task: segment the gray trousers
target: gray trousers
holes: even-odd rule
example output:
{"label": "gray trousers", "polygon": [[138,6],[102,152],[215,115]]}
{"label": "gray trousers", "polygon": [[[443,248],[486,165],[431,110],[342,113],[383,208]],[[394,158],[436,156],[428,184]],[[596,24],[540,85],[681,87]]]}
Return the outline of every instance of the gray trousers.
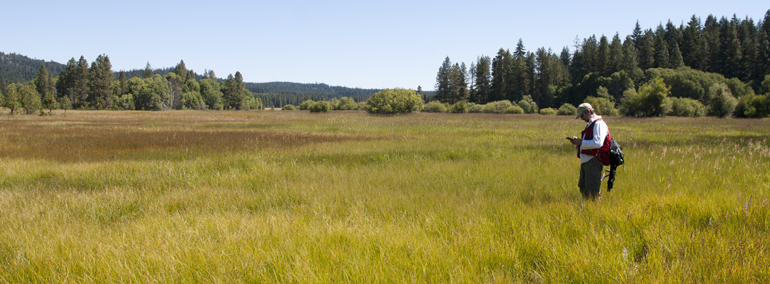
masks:
{"label": "gray trousers", "polygon": [[601,181],[602,175],[603,165],[598,157],[594,157],[588,161],[581,164],[580,172],[580,176],[578,185],[582,194],[584,198],[595,198],[601,196]]}

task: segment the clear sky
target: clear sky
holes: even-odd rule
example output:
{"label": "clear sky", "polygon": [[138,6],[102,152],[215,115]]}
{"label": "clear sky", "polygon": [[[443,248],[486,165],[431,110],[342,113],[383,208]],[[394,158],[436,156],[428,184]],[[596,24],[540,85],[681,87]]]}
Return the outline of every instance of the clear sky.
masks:
{"label": "clear sky", "polygon": [[681,1],[677,0],[617,1],[399,1],[83,1],[0,1],[0,51],[64,63],[74,56],[76,60],[82,55],[91,63],[100,53],[109,55],[114,70],[143,69],[148,61],[154,68],[173,67],[182,59],[188,68],[200,74],[206,69],[214,70],[221,79],[240,70],[247,82],[287,81],[367,88],[413,88],[434,89],[436,73],[446,56],[452,61],[469,64],[481,55],[494,56],[499,48],[514,49],[520,37],[529,52],[541,47],[550,48],[557,53],[566,45],[572,51],[575,38],[619,34],[622,38],[631,33],[638,19],[643,30],[671,20],[674,24],[687,23],[693,14],[704,20],[709,15],[744,18],[748,16],[756,22],[761,20],[770,7],[768,1]]}

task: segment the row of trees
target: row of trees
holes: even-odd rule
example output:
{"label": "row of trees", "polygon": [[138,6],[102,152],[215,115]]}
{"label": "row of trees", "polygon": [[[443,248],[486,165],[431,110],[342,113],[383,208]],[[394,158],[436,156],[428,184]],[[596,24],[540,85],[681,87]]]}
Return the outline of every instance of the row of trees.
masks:
{"label": "row of trees", "polygon": [[[237,110],[262,109],[261,101],[246,90],[241,73],[230,74],[225,80],[218,82],[214,71],[207,71],[200,80],[196,80],[196,74],[191,70],[187,70],[183,60],[172,71],[162,76],[154,73],[149,63],[141,76],[128,79],[124,72],[120,72],[118,80],[114,80],[111,64],[107,55],[100,55],[89,65],[82,55],[79,60],[70,59],[65,68],[57,77],[53,77],[44,65],[41,66],[37,77],[28,83],[0,84],[0,93],[4,93],[3,105],[13,111],[18,108],[23,108],[26,113],[31,113],[43,106],[48,109],[60,107],[65,109],[70,108],[85,109],[140,110],[198,109],[220,110],[227,109]],[[52,104],[43,104],[52,100]]]}
{"label": "row of trees", "polygon": [[488,102],[506,100],[517,102],[528,96],[541,107],[549,108],[568,103],[576,105],[590,96],[597,97],[606,94],[612,103],[619,106],[625,91],[651,80],[657,76],[663,76],[674,97],[686,97],[697,100],[704,104],[709,104],[709,88],[716,83],[725,83],[736,97],[740,97],[746,94],[761,94],[769,91],[762,86],[765,76],[770,74],[770,44],[767,39],[770,34],[770,9],[763,20],[755,24],[752,19],[724,18],[718,20],[710,15],[703,24],[698,17],[693,16],[686,26],[682,24],[677,27],[670,22],[655,29],[642,30],[638,23],[632,34],[622,40],[617,33],[612,39],[593,36],[576,42],[573,53],[566,46],[558,55],[549,49],[539,48],[534,53],[526,51],[520,39],[514,51],[500,49],[495,57],[481,56],[466,69],[464,63],[452,63],[447,56],[437,74],[435,100],[452,104],[460,100],[484,105]]}

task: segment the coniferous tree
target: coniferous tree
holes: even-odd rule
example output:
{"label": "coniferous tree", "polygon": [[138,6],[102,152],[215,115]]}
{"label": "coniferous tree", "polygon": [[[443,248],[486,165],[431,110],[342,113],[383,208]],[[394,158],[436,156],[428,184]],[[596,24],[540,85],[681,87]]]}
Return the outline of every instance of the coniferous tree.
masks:
{"label": "coniferous tree", "polygon": [[639,23],[637,19],[637,21],[635,27],[631,35],[631,37],[633,41],[635,47],[638,48],[640,47],[641,39],[642,36],[644,35]]}
{"label": "coniferous tree", "polygon": [[475,79],[476,73],[476,63],[472,61],[468,70],[468,81],[467,81],[469,85],[468,88],[468,101],[473,101],[475,97],[475,93],[476,89],[475,85],[476,81]]}
{"label": "coniferous tree", "polygon": [[670,60],[669,62],[670,68],[676,68],[684,66],[684,64],[682,56],[679,47],[679,45],[675,42],[672,48],[671,49]]}
{"label": "coniferous tree", "polygon": [[758,80],[763,77],[756,73],[757,68],[756,67],[758,56],[757,36],[758,28],[750,18],[746,17],[743,21],[739,21],[736,26],[738,39],[741,46],[741,62],[738,63],[739,79],[743,81]]}
{"label": "coniferous tree", "polygon": [[126,94],[127,84],[127,79],[124,71],[121,70],[119,74],[119,82],[120,86],[119,91],[120,89],[119,94],[121,96],[125,94]]}
{"label": "coniferous tree", "polygon": [[703,33],[700,18],[693,15],[687,25],[682,34],[682,44],[680,45],[680,49],[683,61],[685,65],[698,70],[703,70],[704,57],[704,48]]}
{"label": "coniferous tree", "polygon": [[452,90],[451,87],[451,71],[452,67],[451,62],[448,55],[439,69],[436,79],[436,93],[433,99],[443,102],[449,102],[451,95]]}
{"label": "coniferous tree", "polygon": [[610,57],[610,45],[606,36],[602,35],[599,41],[598,51],[597,58],[597,69],[593,71],[597,71],[604,74],[613,73],[609,71],[611,68]]}
{"label": "coniferous tree", "polygon": [[572,60],[570,52],[568,47],[564,46],[559,57],[560,59],[564,65],[564,66],[569,67],[571,64],[571,60]]}
{"label": "coniferous tree", "polygon": [[611,42],[609,50],[608,64],[607,73],[611,74],[619,71],[623,69],[622,65],[623,55],[623,47],[618,33],[616,33]]}
{"label": "coniferous tree", "polygon": [[87,97],[88,97],[89,73],[88,63],[82,55],[79,59],[72,78],[73,97],[74,95],[73,106],[75,108],[82,108],[88,106]]}
{"label": "coniferous tree", "polygon": [[501,48],[496,57],[492,59],[491,74],[492,79],[490,86],[490,93],[486,101],[488,102],[504,100],[508,91],[509,78],[507,78],[510,72],[511,55],[508,51]]}
{"label": "coniferous tree", "polygon": [[152,67],[148,61],[144,70],[143,77],[143,78],[147,79],[148,78],[152,78],[153,76],[153,72]]}
{"label": "coniferous tree", "polygon": [[720,63],[720,26],[717,20],[713,15],[709,15],[704,24],[703,34],[704,42],[704,71],[713,72],[719,72],[721,69],[719,65]]}
{"label": "coniferous tree", "polygon": [[675,45],[673,44],[681,45],[682,43],[682,39],[683,37],[681,29],[677,28],[671,21],[670,19],[669,19],[665,27],[664,38],[666,41],[668,47],[671,48]]}
{"label": "coniferous tree", "polygon": [[475,80],[476,78],[474,96],[470,101],[481,104],[488,102],[488,97],[490,96],[491,86],[491,76],[490,72],[491,60],[489,56],[482,56],[477,58],[476,71]]}
{"label": "coniferous tree", "polygon": [[656,30],[655,39],[655,44],[654,46],[655,50],[655,54],[654,58],[655,62],[655,67],[664,68],[669,68],[671,67],[670,63],[670,59],[669,48],[667,43],[665,39],[665,31],[660,24]]}
{"label": "coniferous tree", "polygon": [[466,75],[467,73],[466,67],[463,62],[462,65],[455,63],[452,67],[450,74],[450,81],[451,89],[450,96],[448,101],[451,105],[459,101],[466,100],[468,99]]}
{"label": "coniferous tree", "polygon": [[740,74],[740,69],[737,63],[742,62],[741,46],[737,36],[735,21],[731,22],[723,17],[720,21],[720,43],[718,67],[718,72],[724,75],[725,77],[730,78],[738,77]]}
{"label": "coniferous tree", "polygon": [[112,92],[113,74],[108,56],[103,54],[98,56],[96,60],[91,65],[91,69],[89,70],[88,89],[88,94],[87,101],[89,102],[90,106],[96,109],[109,109],[112,105]]}
{"label": "coniferous tree", "polygon": [[49,76],[47,70],[44,64],[40,66],[40,69],[37,77],[35,80],[35,84],[37,92],[43,96],[45,96],[48,92],[49,94],[49,80],[48,82]]}
{"label": "coniferous tree", "polygon": [[637,61],[638,55],[637,50],[630,35],[626,37],[623,43],[623,57],[621,65],[621,69],[631,78],[635,81],[638,81],[643,75],[641,70],[638,65]]}
{"label": "coniferous tree", "polygon": [[638,60],[637,58],[638,66],[643,70],[655,67],[655,56],[654,39],[654,35],[652,31],[648,28],[643,35],[639,37],[638,44],[636,45],[637,50]]}

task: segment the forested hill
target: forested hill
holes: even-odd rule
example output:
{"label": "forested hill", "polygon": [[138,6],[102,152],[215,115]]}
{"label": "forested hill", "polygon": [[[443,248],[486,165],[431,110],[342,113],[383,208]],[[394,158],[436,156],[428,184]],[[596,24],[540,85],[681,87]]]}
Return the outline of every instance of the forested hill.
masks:
{"label": "forested hill", "polygon": [[321,83],[303,83],[281,82],[268,82],[266,83],[246,83],[246,89],[261,99],[263,103],[266,107],[275,106],[282,106],[288,104],[297,105],[306,100],[327,100],[332,98],[349,97],[358,102],[366,100],[380,89],[370,89],[352,88],[337,86],[331,86]]}
{"label": "forested hill", "polygon": [[[261,99],[265,106],[282,106],[286,104],[298,104],[306,100],[327,100],[332,98],[349,97],[358,102],[367,99],[380,89],[371,89],[351,88],[339,86],[331,86],[321,83],[266,82],[268,83],[246,83],[246,89]],[[0,76],[7,82],[27,82],[35,79],[39,73],[41,65],[45,64],[48,73],[55,77],[65,70],[66,65],[57,62],[34,59],[27,56],[14,53],[6,54],[0,51]],[[134,77],[142,77],[146,69],[133,69],[124,72],[127,79]],[[151,68],[153,74],[165,75],[176,70],[172,67],[155,69],[148,65],[144,68]],[[192,72],[197,80],[204,78],[202,74]],[[114,80],[118,80],[120,71],[114,72]],[[209,74],[208,69],[204,73]]]}
{"label": "forested hill", "polygon": [[49,74],[56,76],[65,69],[65,65],[52,61],[48,61],[30,58],[26,56],[13,53],[6,54],[0,51],[0,74],[6,81],[15,82],[26,82],[36,78],[40,70],[40,66],[44,63]]}

